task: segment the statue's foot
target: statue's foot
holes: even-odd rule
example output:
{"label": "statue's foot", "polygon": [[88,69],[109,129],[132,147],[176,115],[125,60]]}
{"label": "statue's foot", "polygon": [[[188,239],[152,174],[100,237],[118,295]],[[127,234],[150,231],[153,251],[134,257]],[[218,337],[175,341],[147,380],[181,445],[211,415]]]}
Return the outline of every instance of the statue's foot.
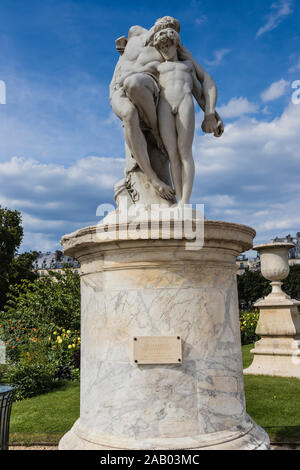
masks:
{"label": "statue's foot", "polygon": [[162,182],[161,180],[157,179],[158,180],[153,180],[151,181],[155,189],[161,197],[168,200],[172,200],[174,196],[175,193],[173,189],[168,185]]}

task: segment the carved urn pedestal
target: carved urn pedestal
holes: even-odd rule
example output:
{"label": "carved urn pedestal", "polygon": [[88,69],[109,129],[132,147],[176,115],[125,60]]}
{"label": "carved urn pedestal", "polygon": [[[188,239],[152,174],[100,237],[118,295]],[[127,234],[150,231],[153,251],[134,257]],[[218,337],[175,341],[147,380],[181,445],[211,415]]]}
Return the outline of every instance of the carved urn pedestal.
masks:
{"label": "carved urn pedestal", "polygon": [[[250,449],[266,449],[270,446],[267,434],[246,414],[241,351],[236,275],[236,256],[251,247],[255,232],[251,228],[237,224],[205,220],[204,247],[198,250],[187,249],[186,240],[173,225],[169,238],[159,224],[156,240],[146,222],[139,240],[128,237],[126,224],[108,227],[106,233],[99,233],[96,226],[85,228],[64,237],[62,241],[64,253],[77,258],[81,264],[81,286],[82,308],[81,336],[82,340],[80,418],[60,442],[60,449]],[[145,363],[135,353],[135,339],[142,340],[146,336],[148,343],[153,359]],[[166,346],[159,351],[151,350],[151,343],[159,347],[160,341]],[[181,342],[181,353],[176,346],[176,339]]]}
{"label": "carved urn pedestal", "polygon": [[272,292],[263,299],[256,302],[255,306],[259,308],[260,314],[256,332],[262,338],[255,345],[251,352],[255,355],[253,361],[250,367],[244,370],[244,374],[268,375],[300,378],[300,317],[298,311],[299,301],[292,299],[281,290],[282,281],[289,275],[288,252],[295,245],[292,243],[283,243],[279,242],[255,246],[254,248],[260,253],[262,275],[267,279],[271,281]]}

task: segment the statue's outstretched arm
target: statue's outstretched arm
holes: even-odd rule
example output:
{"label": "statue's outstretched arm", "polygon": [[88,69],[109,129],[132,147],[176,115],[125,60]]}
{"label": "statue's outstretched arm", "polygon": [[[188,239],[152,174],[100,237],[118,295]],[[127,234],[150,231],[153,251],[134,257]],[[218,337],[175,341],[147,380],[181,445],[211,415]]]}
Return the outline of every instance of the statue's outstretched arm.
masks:
{"label": "statue's outstretched arm", "polygon": [[[202,126],[203,131],[209,133],[214,133],[215,137],[220,137],[224,131],[224,127],[223,122],[218,113],[215,110],[214,113],[208,115],[206,114]],[[192,92],[197,102],[202,110],[206,113],[206,101],[204,94],[204,91],[199,84],[199,83],[195,68],[194,67],[192,72],[193,82],[193,88]]]}

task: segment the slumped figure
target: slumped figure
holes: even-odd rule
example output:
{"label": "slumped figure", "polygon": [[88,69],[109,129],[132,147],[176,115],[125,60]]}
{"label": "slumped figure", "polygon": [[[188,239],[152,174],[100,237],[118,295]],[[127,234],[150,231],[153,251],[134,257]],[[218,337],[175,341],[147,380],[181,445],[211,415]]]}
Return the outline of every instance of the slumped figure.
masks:
{"label": "slumped figure", "polygon": [[177,52],[177,48],[180,43],[180,36],[175,30],[168,28],[155,34],[153,41],[153,45],[160,53],[165,61],[157,64],[157,70],[159,74],[160,96],[158,107],[158,115],[159,129],[162,140],[169,156],[170,161],[171,173],[179,206],[180,205],[189,204],[193,185],[195,171],[195,167],[192,152],[192,147],[195,125],[193,95],[201,107],[203,104],[202,90],[198,82],[192,61],[188,60],[183,61],[178,59]]}
{"label": "slumped figure", "polygon": [[[110,97],[113,110],[123,123],[126,148],[126,158],[125,177],[118,186],[117,197],[123,190],[127,198],[135,191],[137,198],[133,203],[137,201],[149,204],[148,193],[149,182],[162,200],[174,201],[174,192],[171,186],[171,172],[178,203],[183,204],[189,203],[194,177],[194,164],[192,156],[192,144],[194,133],[194,119],[193,94],[204,113],[202,129],[206,133],[213,133],[215,137],[220,137],[224,131],[223,121],[215,110],[217,99],[217,88],[213,79],[193,57],[191,53],[181,43],[179,35],[181,23],[173,17],[166,16],[158,19],[150,30],[137,26],[130,27],[128,38],[124,36],[117,38],[116,43],[120,56],[110,86]],[[145,187],[140,187],[134,175],[141,170],[144,176]],[[170,170],[168,166],[168,157],[170,161]]]}

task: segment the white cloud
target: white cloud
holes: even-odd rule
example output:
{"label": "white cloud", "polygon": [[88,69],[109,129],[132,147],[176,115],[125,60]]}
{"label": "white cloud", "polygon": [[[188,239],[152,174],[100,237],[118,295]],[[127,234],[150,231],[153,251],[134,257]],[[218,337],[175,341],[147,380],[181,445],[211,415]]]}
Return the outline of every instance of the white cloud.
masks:
{"label": "white cloud", "polygon": [[291,0],[280,0],[272,4],[271,5],[271,11],[267,17],[266,22],[257,32],[256,37],[259,37],[265,33],[273,30],[278,27],[281,22],[290,14],[291,14],[293,10],[292,8],[292,4]]}
{"label": "white cloud", "polygon": [[275,219],[269,220],[263,223],[258,226],[258,230],[280,230],[284,229],[289,232],[290,227],[300,226],[300,216],[295,216],[297,217],[290,216],[292,217],[285,218],[279,219],[281,220]]}
{"label": "white cloud", "polygon": [[263,102],[267,102],[275,100],[285,94],[289,86],[290,82],[283,79],[280,79],[280,80],[271,84],[270,87],[265,90],[261,93],[261,98]]}
{"label": "white cloud", "polygon": [[242,115],[256,113],[258,108],[256,104],[249,102],[247,98],[240,97],[238,98],[233,98],[225,105],[218,107],[218,111],[221,116],[225,118],[232,118],[237,117]]}
{"label": "white cloud", "polygon": [[[193,194],[193,203],[205,203],[205,213],[207,218],[230,221],[252,226],[257,232],[256,242],[268,241],[277,235],[281,236],[300,231],[300,210],[297,202],[300,198],[299,172],[300,158],[300,118],[299,107],[291,104],[284,111],[281,116],[270,121],[261,120],[244,116],[225,126],[225,133],[219,140],[211,135],[203,135],[198,129],[193,148],[196,170],[196,178]],[[198,128],[202,118],[199,113],[197,117]]]}
{"label": "white cloud", "polygon": [[234,198],[226,194],[218,194],[214,195],[206,196],[202,199],[205,204],[211,204],[218,208],[220,207],[222,208],[235,205],[235,201]]}
{"label": "white cloud", "polygon": [[206,63],[211,66],[216,66],[220,65],[223,59],[227,54],[231,52],[231,49],[225,48],[224,48],[214,52],[214,56],[215,58],[211,61],[206,60]]}
{"label": "white cloud", "polygon": [[96,211],[98,204],[109,202],[113,202],[113,187],[115,182],[122,178],[125,161],[121,158],[108,158],[92,156],[78,160],[75,164],[68,167],[57,164],[44,164],[32,159],[14,157],[4,163],[0,163],[0,205],[21,211],[24,231],[23,249],[34,249],[38,250],[53,249],[58,247],[60,238],[63,234],[97,222]]}
{"label": "white cloud", "polygon": [[267,105],[260,111],[265,115],[269,115],[270,113],[269,107]]}

